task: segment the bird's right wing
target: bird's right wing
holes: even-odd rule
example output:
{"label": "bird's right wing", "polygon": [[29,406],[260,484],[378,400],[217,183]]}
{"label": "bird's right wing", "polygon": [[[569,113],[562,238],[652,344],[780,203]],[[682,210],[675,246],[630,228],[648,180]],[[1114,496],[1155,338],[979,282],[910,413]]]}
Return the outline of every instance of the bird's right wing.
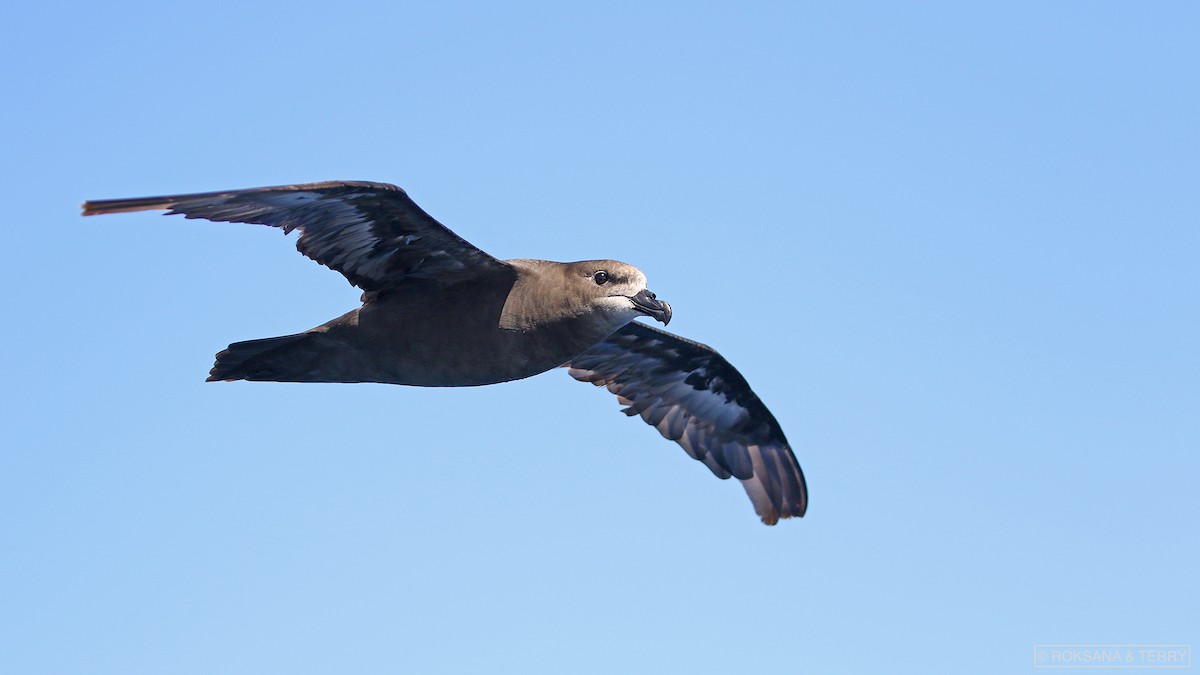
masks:
{"label": "bird's right wing", "polygon": [[691,457],[704,463],[718,478],[736,477],[741,481],[762,521],[771,526],[781,518],[804,516],[807,505],[807,488],[801,469],[777,421],[741,375],[718,353],[709,347],[637,322],[631,322],[567,364],[571,377],[605,387],[619,398],[627,415],[639,415],[665,437],[678,443]]}
{"label": "bird's right wing", "polygon": [[512,272],[508,266],[459,237],[416,205],[401,188],[390,184],[347,181],[328,182],[144,198],[89,201],[83,204],[83,215],[166,209],[167,215],[182,214],[187,218],[270,225],[288,232],[300,230],[297,249],[306,256],[343,274],[351,283],[367,291],[384,291],[410,278],[435,280],[450,283],[494,271]]}

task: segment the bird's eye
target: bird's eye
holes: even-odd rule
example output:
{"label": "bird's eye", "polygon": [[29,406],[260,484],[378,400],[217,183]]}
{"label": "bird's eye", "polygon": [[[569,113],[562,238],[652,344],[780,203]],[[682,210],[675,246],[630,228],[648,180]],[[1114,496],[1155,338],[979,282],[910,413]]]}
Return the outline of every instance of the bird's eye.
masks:
{"label": "bird's eye", "polygon": [[610,275],[605,271],[601,270],[594,273],[592,277],[596,284],[601,285],[607,283],[610,279]]}

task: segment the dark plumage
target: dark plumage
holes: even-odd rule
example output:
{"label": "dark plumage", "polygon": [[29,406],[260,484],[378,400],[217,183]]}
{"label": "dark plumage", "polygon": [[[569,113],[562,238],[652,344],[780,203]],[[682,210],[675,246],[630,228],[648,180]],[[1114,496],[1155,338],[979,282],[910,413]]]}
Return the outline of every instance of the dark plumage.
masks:
{"label": "dark plumage", "polygon": [[672,309],[646,289],[645,275],[628,264],[608,259],[565,263],[528,259],[498,260],[471,245],[426,214],[398,187],[372,182],[331,182],[183,195],[85,202],[84,215],[161,209],[190,218],[263,224],[301,233],[296,246],[303,254],[340,273],[364,291],[361,308],[299,334],[234,343],[218,354],[209,379],[314,382],[377,382],[426,386],[472,386],[521,379],[564,365],[574,378],[608,387],[626,407],[626,414],[637,414],[722,478],[739,478],[764,523],[804,514],[808,502],[803,475],[778,423],[737,370],[710,347],[632,321],[643,314],[668,324]]}
{"label": "dark plumage", "polygon": [[808,502],[804,477],[777,421],[748,384],[742,375],[712,348],[653,327],[631,322],[568,363],[570,376],[604,387],[617,396],[627,415],[639,415],[666,438],[677,442],[693,458],[703,462],[719,478],[735,477],[741,480],[757,512],[767,524],[774,524],[778,518],[804,514]]}

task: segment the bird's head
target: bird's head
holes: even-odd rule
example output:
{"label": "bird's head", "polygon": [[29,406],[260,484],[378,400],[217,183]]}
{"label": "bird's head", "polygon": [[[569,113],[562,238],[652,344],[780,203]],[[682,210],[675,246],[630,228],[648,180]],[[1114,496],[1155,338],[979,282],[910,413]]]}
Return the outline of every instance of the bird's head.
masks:
{"label": "bird's head", "polygon": [[504,262],[519,271],[516,283],[505,302],[500,319],[500,328],[525,331],[535,329],[540,325],[585,317],[604,336],[645,314],[666,325],[670,321],[672,312],[670,305],[657,299],[646,287],[646,276],[632,265],[614,260],[594,260],[566,263],[529,259],[512,259]]}
{"label": "bird's head", "polygon": [[668,303],[658,300],[655,294],[647,289],[645,274],[633,266],[616,260],[592,260],[571,263],[565,267],[571,284],[581,296],[606,313],[622,319],[627,322],[641,315],[647,315],[666,325],[671,320],[672,310]]}

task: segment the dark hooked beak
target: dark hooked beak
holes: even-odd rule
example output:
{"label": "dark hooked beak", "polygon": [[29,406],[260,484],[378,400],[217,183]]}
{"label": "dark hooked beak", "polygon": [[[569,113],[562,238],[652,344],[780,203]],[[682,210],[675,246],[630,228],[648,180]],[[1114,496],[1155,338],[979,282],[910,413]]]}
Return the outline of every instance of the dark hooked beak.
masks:
{"label": "dark hooked beak", "polygon": [[655,294],[647,290],[642,290],[630,299],[637,310],[650,316],[656,320],[661,322],[665,325],[669,324],[672,316],[672,309],[668,303],[657,300]]}

